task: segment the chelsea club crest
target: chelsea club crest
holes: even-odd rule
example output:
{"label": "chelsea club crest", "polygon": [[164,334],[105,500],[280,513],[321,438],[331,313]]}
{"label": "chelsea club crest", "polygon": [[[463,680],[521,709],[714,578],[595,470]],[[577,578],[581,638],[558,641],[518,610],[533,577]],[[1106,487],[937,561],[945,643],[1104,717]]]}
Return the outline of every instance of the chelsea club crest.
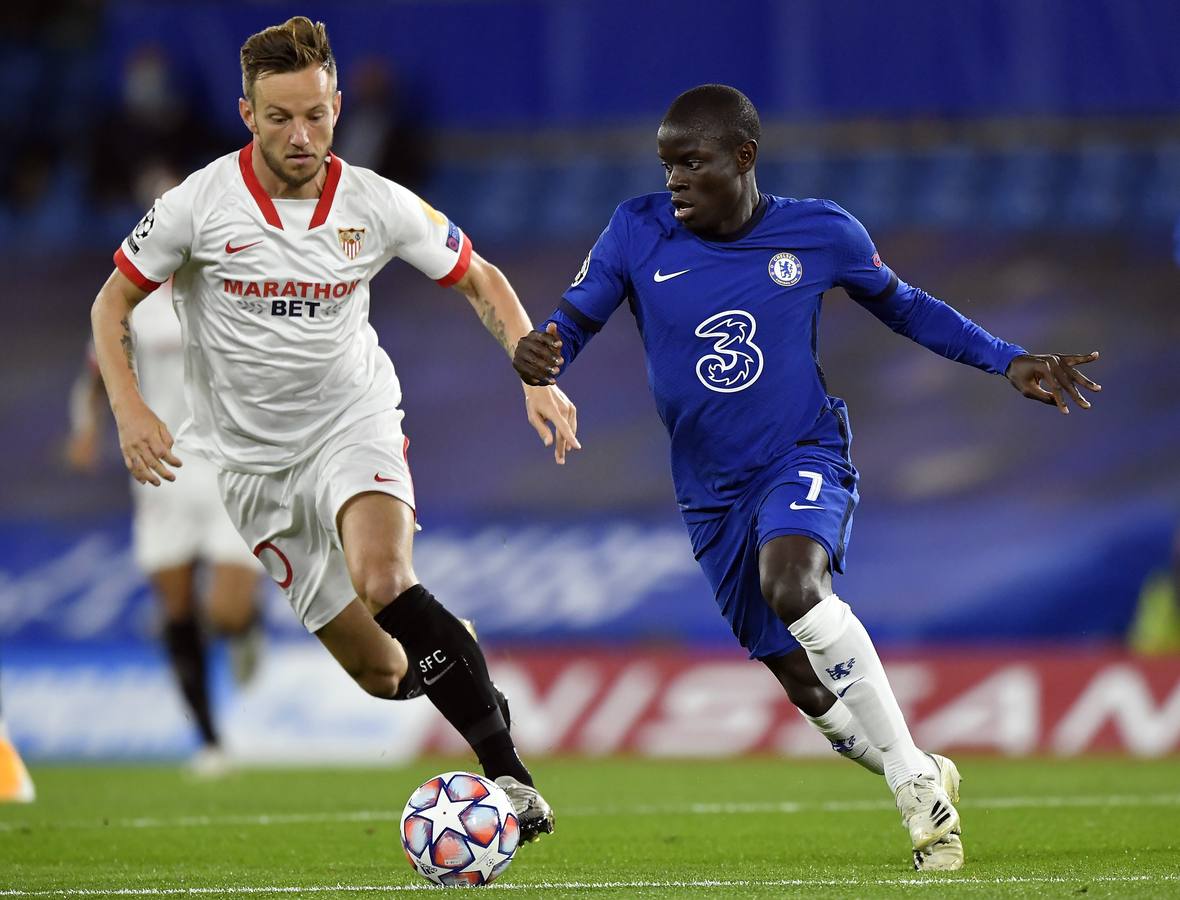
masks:
{"label": "chelsea club crest", "polygon": [[777,283],[785,287],[793,286],[801,280],[803,270],[801,262],[795,255],[789,252],[781,252],[772,257],[768,266],[769,276]]}

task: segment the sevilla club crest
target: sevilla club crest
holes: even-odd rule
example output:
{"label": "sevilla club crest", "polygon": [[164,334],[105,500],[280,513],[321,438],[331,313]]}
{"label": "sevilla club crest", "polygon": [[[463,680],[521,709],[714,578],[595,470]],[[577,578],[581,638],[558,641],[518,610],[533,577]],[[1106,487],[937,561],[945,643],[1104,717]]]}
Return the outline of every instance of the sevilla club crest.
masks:
{"label": "sevilla club crest", "polygon": [[363,226],[358,228],[338,228],[339,241],[344,254],[350,259],[356,259],[361,251],[366,230]]}

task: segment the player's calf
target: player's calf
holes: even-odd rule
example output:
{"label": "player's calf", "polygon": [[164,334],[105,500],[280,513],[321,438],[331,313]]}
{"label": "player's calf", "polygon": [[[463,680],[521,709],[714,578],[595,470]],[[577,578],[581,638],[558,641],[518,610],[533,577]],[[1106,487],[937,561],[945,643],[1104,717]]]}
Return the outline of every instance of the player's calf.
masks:
{"label": "player's calf", "polygon": [[532,779],[516,752],[501,705],[502,696],[493,685],[481,649],[468,629],[419,584],[406,590],[374,616],[379,626],[402,645],[425,694],[475,751],[488,777],[495,779],[507,775],[528,786],[532,786]]}
{"label": "player's calf", "polygon": [[[397,690],[392,699],[397,700],[408,700],[424,695],[423,683],[415,668],[409,667],[400,680]],[[500,710],[507,728],[511,730],[511,714],[508,699],[493,681],[492,686]],[[473,620],[460,618],[460,622],[478,644],[478,637]]]}

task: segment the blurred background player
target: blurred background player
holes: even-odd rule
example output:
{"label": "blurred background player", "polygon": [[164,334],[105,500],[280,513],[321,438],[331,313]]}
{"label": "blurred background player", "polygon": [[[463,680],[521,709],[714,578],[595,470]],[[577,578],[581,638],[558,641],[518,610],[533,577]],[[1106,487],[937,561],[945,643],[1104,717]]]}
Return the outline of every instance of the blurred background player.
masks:
{"label": "blurred background player", "polygon": [[[175,480],[155,488],[132,480],[134,553],[137,564],[149,579],[163,616],[162,637],[174,675],[199,734],[201,746],[190,762],[199,774],[216,775],[227,763],[212,711],[205,628],[227,640],[234,682],[244,686],[255,673],[262,637],[258,589],[262,568],[230,521],[218,493],[215,467],[193,454]],[[171,430],[178,430],[189,415],[184,389],[184,356],[180,323],[173,308],[170,280],[134,309],[130,318],[137,374],[144,397]],[[94,472],[100,459],[102,427],[109,410],[102,380],[91,350],[70,394],[71,429],[66,448],[68,463],[79,472]],[[140,191],[152,199],[177,183],[173,174],[166,167],[155,170],[156,178],[141,179]]]}
{"label": "blurred background player", "polygon": [[658,149],[669,193],[643,195],[620,205],[549,321],[520,341],[513,362],[527,384],[551,384],[626,298],[643,337],[650,386],[671,441],[671,463],[677,498],[697,558],[715,591],[716,601],[743,647],[775,673],[793,702],[839,751],[885,777],[912,840],[915,869],[958,870],[964,858],[957,810],[959,775],[952,761],[917,749],[873,644],[860,620],[832,588],[832,574],[842,572],[860,480],[849,453],[852,434],[844,400],[830,396],[817,356],[820,298],[837,285],[893,330],[946,357],[1008,378],[1024,395],[1068,412],[1067,399],[1089,409],[1077,386],[1100,388],[1075,369],[1098,355],[1035,355],[992,336],[936,298],[901,281],[881,260],[863,226],[830,200],[788,200],[759,192],[754,174],[762,125],[751,101],[733,87],[713,84],[690,89],[673,101],[658,130]]}
{"label": "blurred background player", "polygon": [[18,752],[8,733],[4,718],[2,698],[0,693],[0,803],[31,803],[35,798],[34,784]]}

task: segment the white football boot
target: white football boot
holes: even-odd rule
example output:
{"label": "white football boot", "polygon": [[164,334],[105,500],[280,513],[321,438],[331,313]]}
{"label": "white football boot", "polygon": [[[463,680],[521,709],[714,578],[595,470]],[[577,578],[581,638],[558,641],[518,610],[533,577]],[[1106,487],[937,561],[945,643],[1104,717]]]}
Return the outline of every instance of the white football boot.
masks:
{"label": "white football boot", "polygon": [[915,851],[924,851],[932,844],[954,830],[959,825],[959,817],[939,779],[931,776],[921,776],[899,785],[895,795],[896,805],[903,818],[903,822],[911,837],[912,846]]}
{"label": "white football boot", "polygon": [[[951,831],[931,844],[923,851],[913,850],[913,867],[919,871],[955,871],[961,869],[964,863],[964,852],[961,837],[961,825],[957,823]],[[959,802],[961,776],[954,762],[948,758],[935,754],[927,754],[937,766],[942,787],[953,805]]]}
{"label": "white football boot", "polygon": [[233,763],[229,756],[219,745],[204,745],[196,751],[189,759],[187,763],[187,771],[193,777],[200,780],[219,780],[230,774],[233,770]]}
{"label": "white football boot", "polygon": [[519,820],[522,842],[538,841],[542,833],[552,833],[554,829],[554,815],[549,805],[534,787],[522,783],[510,775],[504,775],[495,779],[496,784],[504,790],[516,811]]}

